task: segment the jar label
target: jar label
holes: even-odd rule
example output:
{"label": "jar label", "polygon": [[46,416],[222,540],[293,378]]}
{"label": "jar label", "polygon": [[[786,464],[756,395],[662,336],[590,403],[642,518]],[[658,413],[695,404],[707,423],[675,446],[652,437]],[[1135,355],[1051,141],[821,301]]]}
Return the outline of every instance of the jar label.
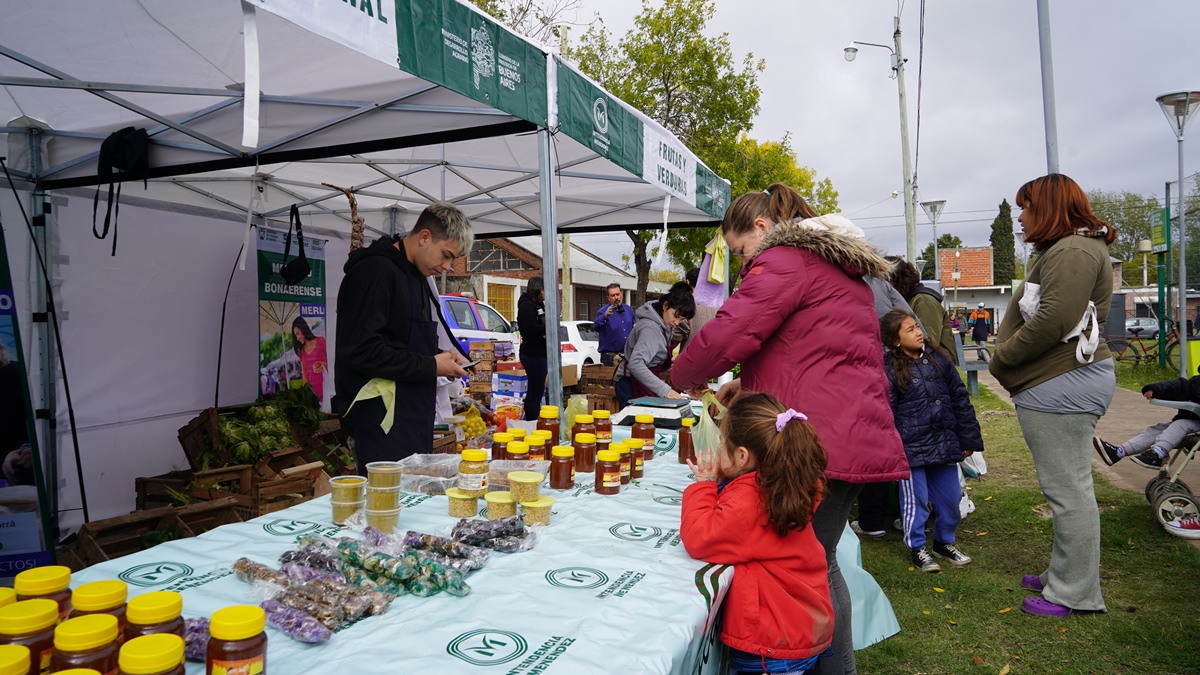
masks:
{"label": "jar label", "polygon": [[611,442],[612,438],[612,434],[611,430],[606,432],[597,432],[596,437],[598,441],[602,441]]}
{"label": "jar label", "polygon": [[622,461],[620,464],[620,476],[630,476],[631,469],[631,465],[629,461]]}
{"label": "jar label", "polygon": [[603,472],[601,476],[602,480],[602,486],[606,488],[610,488],[614,487],[618,489],[621,484],[620,478],[622,473],[618,472]]}
{"label": "jar label", "polygon": [[487,473],[473,474],[459,473],[457,484],[458,489],[474,491],[483,490],[487,488]]}
{"label": "jar label", "polygon": [[261,655],[250,659],[240,660],[211,660],[209,671],[212,675],[262,675],[265,671],[265,656]]}
{"label": "jar label", "polygon": [[40,673],[51,673],[50,669],[52,657],[55,651],[54,648],[50,648],[41,652],[40,663]]}
{"label": "jar label", "polygon": [[635,461],[636,470],[640,472],[644,470],[644,463],[643,459],[639,456]]}
{"label": "jar label", "polygon": [[571,472],[571,482],[574,483],[576,476],[576,471],[574,467],[572,467]]}

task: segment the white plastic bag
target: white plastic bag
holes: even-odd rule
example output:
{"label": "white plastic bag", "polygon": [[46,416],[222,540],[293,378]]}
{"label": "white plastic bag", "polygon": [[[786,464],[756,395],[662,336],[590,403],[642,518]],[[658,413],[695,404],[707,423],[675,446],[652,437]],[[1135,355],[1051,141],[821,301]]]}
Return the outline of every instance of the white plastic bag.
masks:
{"label": "white plastic bag", "polygon": [[[694,447],[698,457],[708,450],[716,451],[721,449],[722,445],[718,420],[724,415],[727,409],[719,403],[712,391],[707,391],[702,398],[703,406],[698,420],[692,433]],[[710,411],[713,406],[718,412],[716,419],[711,415]]]}
{"label": "white plastic bag", "polygon": [[[1097,311],[1094,302],[1089,301],[1079,322],[1060,342],[1066,343],[1077,337],[1076,358],[1081,363],[1091,363],[1099,344],[1099,332]],[[1040,284],[1025,282],[1023,297],[1019,302],[1019,306],[1023,319],[1027,322],[1036,314],[1040,306]]]}

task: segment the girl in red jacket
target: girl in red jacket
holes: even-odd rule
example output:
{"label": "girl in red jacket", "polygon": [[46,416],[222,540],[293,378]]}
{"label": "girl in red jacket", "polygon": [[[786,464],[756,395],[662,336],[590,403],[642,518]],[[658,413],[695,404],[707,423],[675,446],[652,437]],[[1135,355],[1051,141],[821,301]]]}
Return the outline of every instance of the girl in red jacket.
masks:
{"label": "girl in red jacket", "polygon": [[721,639],[732,651],[732,673],[805,673],[816,665],[817,657],[827,654],[832,641],[834,624],[825,553],[809,525],[823,490],[826,453],[805,415],[790,409],[768,394],[752,394],[734,403],[722,424],[723,449],[702,453],[699,463],[687,462],[698,480],[683,495],[681,537],[690,556],[710,563],[734,565],[734,579],[725,603]]}

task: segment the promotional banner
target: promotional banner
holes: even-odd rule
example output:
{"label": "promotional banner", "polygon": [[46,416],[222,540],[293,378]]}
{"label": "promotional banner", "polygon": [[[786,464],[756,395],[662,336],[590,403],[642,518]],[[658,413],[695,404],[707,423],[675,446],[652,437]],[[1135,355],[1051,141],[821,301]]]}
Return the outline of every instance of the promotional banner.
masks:
{"label": "promotional banner", "polygon": [[2,230],[0,232],[0,579],[9,579],[24,570],[53,563],[53,557],[48,545],[47,526],[50,522],[31,403],[25,357],[22,351],[7,251]]}
{"label": "promotional banner", "polygon": [[[260,395],[274,394],[286,389],[310,385],[327,410],[325,390],[332,394],[332,379],[327,377],[328,365],[326,342],[325,243],[323,239],[304,237],[303,246],[311,270],[308,276],[295,285],[288,284],[279,273],[283,265],[287,232],[259,226],[257,230],[257,259],[260,321],[259,366]],[[293,236],[289,261],[298,258],[297,237]]]}

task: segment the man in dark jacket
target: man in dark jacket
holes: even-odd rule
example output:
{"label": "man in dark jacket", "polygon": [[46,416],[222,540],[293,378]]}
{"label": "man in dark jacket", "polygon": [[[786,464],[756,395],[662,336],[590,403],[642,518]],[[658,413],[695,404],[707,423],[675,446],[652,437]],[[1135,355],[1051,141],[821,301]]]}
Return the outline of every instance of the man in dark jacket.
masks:
{"label": "man in dark jacket", "polygon": [[443,350],[439,345],[439,331],[449,334],[429,277],[450,268],[455,258],[469,251],[474,240],[470,224],[463,212],[447,203],[433,203],[420,214],[411,232],[399,240],[386,236],[350,254],[337,298],[337,331],[334,406],[353,441],[358,470],[364,476],[367,462],[399,459],[420,452],[431,452],[437,377],[459,377],[466,374],[460,365],[467,360],[453,340],[454,350]]}
{"label": "man in dark jacket", "polygon": [[544,279],[536,275],[529,280],[526,292],[519,297],[517,318],[518,326],[521,335],[520,360],[526,374],[528,383],[524,403],[524,417],[526,421],[533,421],[539,418],[541,402],[545,392],[545,383],[548,367],[544,297]]}
{"label": "man in dark jacket", "polygon": [[[1135,464],[1156,470],[1161,469],[1166,458],[1171,450],[1179,446],[1185,437],[1200,430],[1200,417],[1189,411],[1181,410],[1171,421],[1152,425],[1138,435],[1121,445],[1114,445],[1097,437],[1093,437],[1093,445],[1104,462],[1109,466],[1128,456]],[[1142,393],[1149,400],[1185,401],[1200,404],[1200,375],[1188,379],[1180,378],[1149,384],[1143,387]]]}

